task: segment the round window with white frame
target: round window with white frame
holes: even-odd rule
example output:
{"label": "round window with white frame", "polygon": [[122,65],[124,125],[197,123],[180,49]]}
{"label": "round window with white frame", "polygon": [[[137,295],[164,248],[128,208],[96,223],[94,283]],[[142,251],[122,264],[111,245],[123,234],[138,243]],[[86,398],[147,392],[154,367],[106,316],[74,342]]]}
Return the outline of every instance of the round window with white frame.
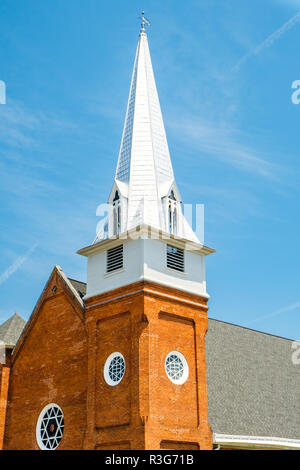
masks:
{"label": "round window with white frame", "polygon": [[187,379],[189,375],[189,367],[187,362],[183,354],[178,351],[172,351],[166,356],[165,363],[165,370],[167,375],[171,382],[177,385],[182,385]]}
{"label": "round window with white frame", "polygon": [[64,426],[64,416],[61,408],[55,403],[51,403],[46,406],[41,412],[38,419],[36,427],[36,438],[38,445],[41,450],[55,450],[59,445],[63,436]]}
{"label": "round window with white frame", "polygon": [[104,370],[104,377],[107,384],[111,386],[115,386],[119,384],[123,378],[125,373],[126,365],[124,356],[119,352],[114,352],[108,357],[105,363]]}

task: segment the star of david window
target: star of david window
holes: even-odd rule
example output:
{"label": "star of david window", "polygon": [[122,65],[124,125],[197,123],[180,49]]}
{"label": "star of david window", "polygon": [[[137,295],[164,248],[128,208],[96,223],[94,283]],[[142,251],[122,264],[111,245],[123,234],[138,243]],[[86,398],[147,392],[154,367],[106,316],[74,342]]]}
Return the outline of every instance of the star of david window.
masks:
{"label": "star of david window", "polygon": [[107,359],[104,368],[104,377],[107,383],[112,386],[118,385],[122,380],[125,373],[126,365],[124,356],[118,352],[113,352]]}
{"label": "star of david window", "polygon": [[63,436],[64,426],[64,418],[63,413],[61,409],[58,405],[52,403],[46,406],[42,411],[38,419],[36,430],[36,434],[37,442],[41,450],[52,450],[56,449],[59,445]]}
{"label": "star of david window", "polygon": [[165,370],[168,377],[174,384],[180,385],[184,383],[187,379],[189,374],[189,369],[188,364],[184,356],[180,352],[176,351],[171,351],[167,356],[165,360]]}

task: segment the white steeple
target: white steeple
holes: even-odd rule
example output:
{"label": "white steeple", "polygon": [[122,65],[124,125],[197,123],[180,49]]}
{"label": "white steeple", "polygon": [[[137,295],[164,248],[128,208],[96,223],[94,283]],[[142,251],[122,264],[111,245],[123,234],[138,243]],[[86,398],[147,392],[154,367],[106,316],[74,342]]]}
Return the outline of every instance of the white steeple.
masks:
{"label": "white steeple", "polygon": [[141,281],[158,283],[168,287],[207,297],[205,274],[205,256],[215,251],[201,244],[182,213],[181,198],[175,182],[154,76],[144,24],[149,24],[143,16],[133,71],[128,103],[116,173],[107,208],[108,216],[103,221],[94,243],[81,249],[78,253],[88,258],[87,291],[86,298],[88,298]]}
{"label": "white steeple", "polygon": [[156,228],[196,242],[200,242],[182,214],[181,198],[175,182],[163,120],[152,66],[145,26],[151,24],[145,19],[143,11],[142,16],[142,24],[137,47],[124,126],[114,183],[108,202],[116,207],[116,215],[111,210],[111,215],[103,225],[103,229],[98,233],[94,243],[98,242],[113,235],[127,231],[142,224],[146,224]]}

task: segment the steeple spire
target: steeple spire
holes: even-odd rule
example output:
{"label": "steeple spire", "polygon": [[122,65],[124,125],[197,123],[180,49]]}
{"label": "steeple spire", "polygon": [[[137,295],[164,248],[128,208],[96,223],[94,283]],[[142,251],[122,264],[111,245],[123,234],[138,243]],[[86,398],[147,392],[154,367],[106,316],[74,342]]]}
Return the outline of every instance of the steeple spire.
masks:
{"label": "steeple spire", "polygon": [[[145,26],[150,24],[142,12],[141,21],[141,28],[136,53],[125,120],[115,178],[109,201],[114,207],[117,212],[106,225],[105,230],[98,234],[95,243],[116,233],[124,232],[142,224],[146,224],[164,231],[198,242],[198,240],[182,214],[180,195],[176,185],[161,111],[152,65]],[[116,203],[116,193],[119,199]]]}

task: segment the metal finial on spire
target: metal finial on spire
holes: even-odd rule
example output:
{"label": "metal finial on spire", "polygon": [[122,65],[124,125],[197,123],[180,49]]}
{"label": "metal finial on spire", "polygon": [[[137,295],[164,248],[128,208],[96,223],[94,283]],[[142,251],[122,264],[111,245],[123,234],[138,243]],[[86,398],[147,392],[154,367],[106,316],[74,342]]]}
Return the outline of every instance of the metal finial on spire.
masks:
{"label": "metal finial on spire", "polygon": [[147,26],[151,26],[151,24],[149,20],[144,16],[144,11],[142,11],[142,15],[143,16],[139,17],[142,21],[141,26],[141,32],[145,32],[145,23]]}

